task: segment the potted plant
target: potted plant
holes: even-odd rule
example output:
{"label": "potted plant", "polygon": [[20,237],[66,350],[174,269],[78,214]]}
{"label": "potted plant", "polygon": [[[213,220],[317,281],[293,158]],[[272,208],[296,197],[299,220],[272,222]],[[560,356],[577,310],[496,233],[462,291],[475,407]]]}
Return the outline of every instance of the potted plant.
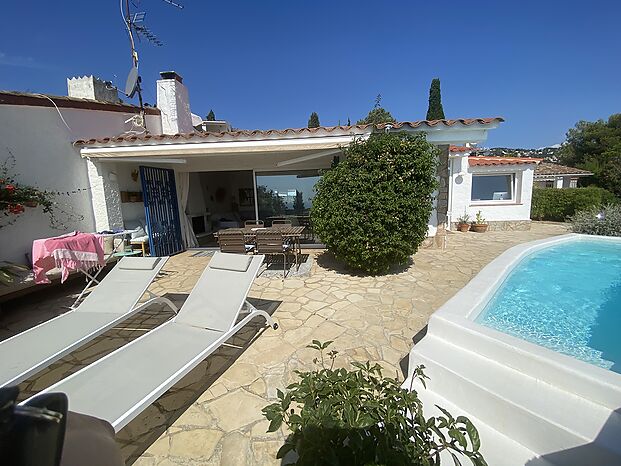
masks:
{"label": "potted plant", "polygon": [[464,214],[457,219],[457,224],[459,231],[464,232],[465,232],[469,231],[470,227],[470,216],[465,211]]}
{"label": "potted plant", "polygon": [[486,232],[488,225],[486,222],[486,220],[482,215],[481,211],[478,211],[475,217],[475,219],[472,223],[472,229],[474,232],[481,233]]}

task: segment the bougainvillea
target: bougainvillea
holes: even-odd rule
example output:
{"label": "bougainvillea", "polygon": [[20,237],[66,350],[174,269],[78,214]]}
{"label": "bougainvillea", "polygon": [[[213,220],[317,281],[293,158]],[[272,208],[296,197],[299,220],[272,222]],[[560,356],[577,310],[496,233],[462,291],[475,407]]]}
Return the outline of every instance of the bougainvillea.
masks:
{"label": "bougainvillea", "polygon": [[56,198],[62,194],[71,195],[83,190],[81,189],[65,193],[41,189],[37,187],[23,184],[18,181],[18,175],[13,172],[15,165],[15,157],[9,152],[9,156],[5,162],[0,165],[0,228],[13,224],[18,218],[22,214],[29,208],[42,207],[42,212],[50,218],[50,227],[61,230],[69,229],[67,224],[83,219],[83,216],[68,211],[59,204]]}

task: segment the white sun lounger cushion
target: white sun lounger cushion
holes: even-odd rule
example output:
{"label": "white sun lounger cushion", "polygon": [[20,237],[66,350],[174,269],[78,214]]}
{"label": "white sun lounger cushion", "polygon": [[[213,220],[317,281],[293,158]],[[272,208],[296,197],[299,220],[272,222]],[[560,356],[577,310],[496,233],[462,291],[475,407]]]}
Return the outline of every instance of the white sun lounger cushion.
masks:
{"label": "white sun lounger cushion", "polygon": [[213,257],[209,263],[209,267],[214,269],[242,272],[246,272],[251,262],[252,257],[239,254],[218,254]]}
{"label": "white sun lounger cushion", "polygon": [[160,257],[124,257],[117,265],[120,269],[129,270],[153,270],[159,262]]}

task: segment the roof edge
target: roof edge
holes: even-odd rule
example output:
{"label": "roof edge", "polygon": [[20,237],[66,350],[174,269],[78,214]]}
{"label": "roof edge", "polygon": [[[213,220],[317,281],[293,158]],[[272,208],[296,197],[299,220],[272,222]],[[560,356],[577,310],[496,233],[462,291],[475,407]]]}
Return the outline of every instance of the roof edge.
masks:
{"label": "roof edge", "polygon": [[[139,113],[140,107],[131,104],[106,102],[102,101],[87,99],[65,96],[61,96],[33,93],[27,93],[12,91],[4,91],[0,90],[0,105],[34,106],[35,107],[51,107],[68,108],[131,113]],[[154,107],[145,107],[144,110],[147,115],[160,115],[160,110]]]}
{"label": "roof edge", "polygon": [[140,136],[120,136],[86,140],[78,140],[73,143],[77,145],[106,144],[111,143],[130,142],[135,143],[139,142],[176,141],[195,139],[210,139],[223,140],[227,138],[248,137],[273,137],[288,136],[292,137],[299,136],[307,137],[327,135],[334,135],[334,133],[347,134],[358,132],[362,133],[377,130],[384,130],[417,129],[426,127],[433,128],[439,128],[444,127],[453,128],[457,125],[470,126],[477,124],[482,125],[492,125],[506,121],[501,116],[492,118],[469,118],[434,120],[406,121],[400,122],[376,124],[349,125],[333,126],[322,126],[314,128],[294,128],[259,130],[235,130],[223,132],[199,132],[171,134],[148,134]]}

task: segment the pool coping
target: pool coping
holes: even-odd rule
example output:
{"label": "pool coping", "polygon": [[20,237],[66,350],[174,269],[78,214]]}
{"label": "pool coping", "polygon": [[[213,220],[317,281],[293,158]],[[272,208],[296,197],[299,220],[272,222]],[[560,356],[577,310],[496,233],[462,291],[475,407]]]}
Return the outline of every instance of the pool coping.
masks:
{"label": "pool coping", "polygon": [[486,266],[465,286],[434,313],[429,320],[428,332],[505,365],[609,408],[616,409],[621,405],[621,374],[605,369],[479,324],[474,321],[517,264],[529,255],[548,247],[568,242],[588,240],[604,241],[621,243],[621,238],[574,234],[567,234],[560,236],[521,244],[510,248]]}

